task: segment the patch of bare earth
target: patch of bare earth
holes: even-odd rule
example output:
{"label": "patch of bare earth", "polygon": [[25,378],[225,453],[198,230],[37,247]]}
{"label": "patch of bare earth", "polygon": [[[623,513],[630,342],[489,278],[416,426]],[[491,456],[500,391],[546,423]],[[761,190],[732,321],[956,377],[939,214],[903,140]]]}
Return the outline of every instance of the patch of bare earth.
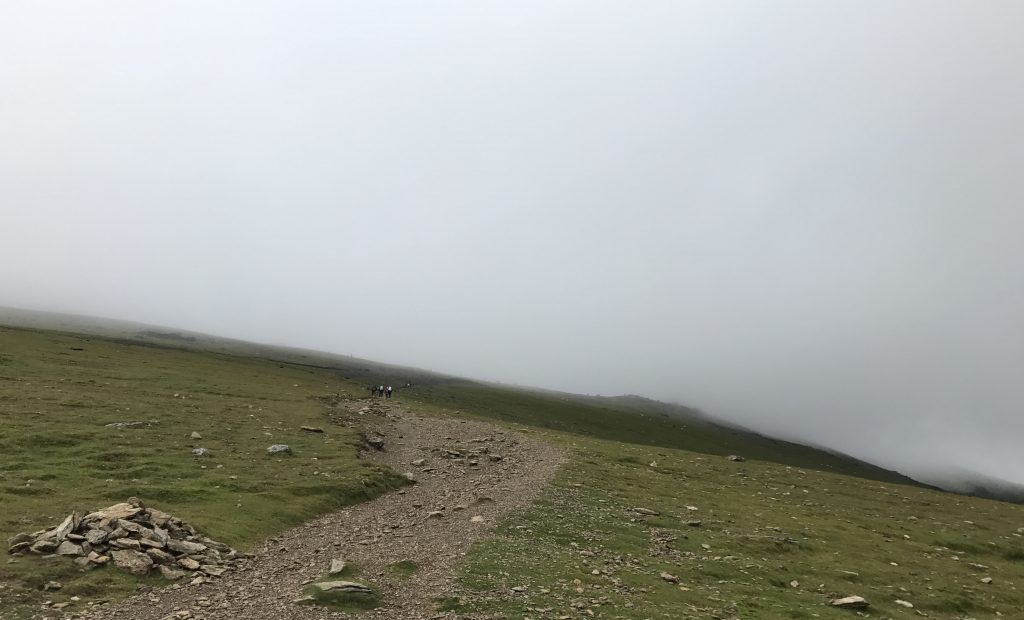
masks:
{"label": "patch of bare earth", "polygon": [[[560,451],[549,444],[480,422],[420,417],[382,400],[341,402],[331,416],[336,423],[360,425],[383,437],[384,451],[369,450],[365,456],[414,475],[417,484],[321,517],[264,542],[244,567],[203,584],[177,584],[90,611],[88,617],[96,620],[121,618],[213,620],[246,618],[283,620],[361,617],[406,620],[457,617],[435,609],[437,599],[458,594],[452,577],[456,566],[475,541],[487,536],[498,520],[511,511],[530,504],[564,459]],[[380,604],[376,609],[346,612],[295,603],[308,582],[323,580],[333,559],[342,559],[357,569],[354,575],[345,574],[337,579],[369,583],[378,592]],[[416,567],[410,575],[393,569],[397,562],[410,562]]]}

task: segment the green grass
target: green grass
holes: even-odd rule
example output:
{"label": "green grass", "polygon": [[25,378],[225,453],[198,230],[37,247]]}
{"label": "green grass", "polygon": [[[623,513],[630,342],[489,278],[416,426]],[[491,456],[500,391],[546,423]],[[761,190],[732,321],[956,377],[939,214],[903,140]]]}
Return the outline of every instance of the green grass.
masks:
{"label": "green grass", "polygon": [[[534,506],[503,521],[495,537],[475,546],[458,574],[465,591],[459,602],[445,601],[446,608],[510,618],[573,616],[590,609],[596,617],[628,619],[679,618],[851,618],[851,612],[827,607],[830,598],[858,594],[870,600],[872,617],[916,617],[913,611],[894,604],[896,599],[908,600],[931,618],[1019,618],[1024,605],[1023,539],[1017,529],[1024,524],[1024,507],[760,461],[738,463],[693,452],[550,434],[546,436],[571,450],[571,460]],[[663,571],[678,577],[683,588],[660,578]],[[640,507],[660,512],[659,516],[642,516],[631,510]],[[987,586],[979,580],[987,575],[996,580]]]}
{"label": "green grass", "polygon": [[[0,328],[0,539],[54,525],[73,510],[92,510],[134,497],[189,521],[209,535],[243,550],[275,533],[337,507],[371,498],[405,482],[390,470],[356,459],[358,431],[328,423],[326,398],[356,387],[328,372],[253,359],[148,346],[68,334]],[[24,618],[44,599],[61,601],[77,594],[115,597],[135,589],[141,582],[110,568],[80,574],[65,560],[24,557],[0,564],[0,609],[2,617]],[[270,457],[265,449],[273,443],[289,443],[295,454],[290,457]],[[149,427],[109,429],[107,423],[148,420]],[[53,578],[66,584],[59,593],[43,593],[40,586]],[[301,432],[303,423],[326,427],[326,434]],[[199,446],[209,449],[210,457],[195,458],[190,451]],[[193,430],[202,436],[201,441],[188,438]]]}
{"label": "green grass", "polygon": [[400,580],[405,580],[410,578],[420,568],[415,563],[409,560],[400,560],[402,561],[395,562],[387,566],[387,571],[394,577]]}

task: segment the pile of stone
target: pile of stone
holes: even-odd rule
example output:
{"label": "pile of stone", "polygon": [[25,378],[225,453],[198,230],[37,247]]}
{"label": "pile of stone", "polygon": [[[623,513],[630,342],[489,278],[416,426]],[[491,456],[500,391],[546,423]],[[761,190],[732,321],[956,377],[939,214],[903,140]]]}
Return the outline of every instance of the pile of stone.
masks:
{"label": "pile of stone", "polygon": [[84,571],[113,562],[115,566],[133,574],[145,575],[156,569],[165,578],[173,580],[188,576],[219,576],[242,560],[245,555],[224,544],[199,535],[192,526],[164,512],[146,507],[136,498],[84,515],[75,511],[56,527],[28,534],[18,534],[8,540],[10,555],[33,554],[47,556],[68,556]]}

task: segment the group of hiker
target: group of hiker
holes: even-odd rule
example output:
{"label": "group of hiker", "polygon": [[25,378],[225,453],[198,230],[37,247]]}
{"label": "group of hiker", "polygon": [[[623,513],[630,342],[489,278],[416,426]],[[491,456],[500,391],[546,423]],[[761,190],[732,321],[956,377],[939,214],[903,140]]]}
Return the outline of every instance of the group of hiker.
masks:
{"label": "group of hiker", "polygon": [[391,385],[385,386],[381,385],[379,386],[375,385],[371,385],[370,388],[372,396],[379,396],[387,398],[391,398],[392,396],[393,389]]}

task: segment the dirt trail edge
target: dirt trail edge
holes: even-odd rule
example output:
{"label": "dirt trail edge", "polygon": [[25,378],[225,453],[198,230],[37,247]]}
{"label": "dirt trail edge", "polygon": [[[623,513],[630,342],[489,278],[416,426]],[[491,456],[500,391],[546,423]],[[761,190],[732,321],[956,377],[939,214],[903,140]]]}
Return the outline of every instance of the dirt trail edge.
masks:
{"label": "dirt trail edge", "polygon": [[[254,550],[252,559],[245,566],[206,583],[173,585],[92,610],[85,617],[97,620],[130,618],[162,620],[313,619],[358,617],[407,620],[462,617],[436,611],[436,599],[458,594],[453,580],[455,567],[474,542],[488,535],[497,522],[510,511],[530,504],[564,460],[561,451],[547,443],[481,422],[421,417],[382,400],[342,401],[331,415],[336,423],[358,425],[384,437],[384,451],[368,451],[364,457],[388,464],[400,473],[411,472],[417,484],[329,514],[273,537]],[[380,594],[380,605],[374,609],[346,613],[293,602],[301,596],[305,583],[323,580],[333,559],[341,559],[356,567],[357,573],[336,578],[370,584]],[[397,562],[411,562],[412,572],[395,570]]]}

